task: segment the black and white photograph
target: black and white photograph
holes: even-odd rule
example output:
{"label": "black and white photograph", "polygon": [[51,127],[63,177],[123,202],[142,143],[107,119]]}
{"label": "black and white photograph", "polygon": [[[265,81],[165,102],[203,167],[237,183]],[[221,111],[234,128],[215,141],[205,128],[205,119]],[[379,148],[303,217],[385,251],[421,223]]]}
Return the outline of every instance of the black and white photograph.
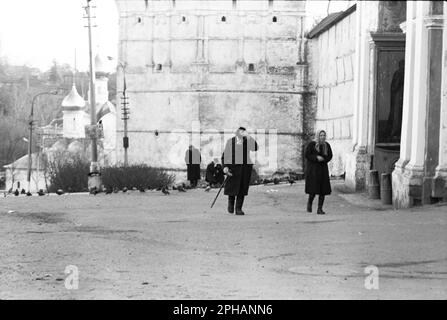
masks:
{"label": "black and white photograph", "polygon": [[222,0],[0,0],[0,300],[145,300],[172,301],[161,320],[185,316],[205,318],[255,318],[280,312],[274,301],[331,300],[447,300],[447,34],[446,30],[447,1]]}

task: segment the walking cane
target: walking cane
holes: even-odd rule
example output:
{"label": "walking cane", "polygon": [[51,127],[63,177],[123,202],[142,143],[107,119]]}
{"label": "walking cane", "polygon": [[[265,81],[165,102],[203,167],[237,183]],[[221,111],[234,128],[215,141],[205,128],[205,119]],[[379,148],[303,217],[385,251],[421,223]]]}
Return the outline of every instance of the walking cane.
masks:
{"label": "walking cane", "polygon": [[211,207],[212,209],[216,201],[219,196],[220,192],[221,192],[222,188],[224,188],[227,181],[230,177],[229,175],[228,175],[220,188],[212,204],[211,203]]}

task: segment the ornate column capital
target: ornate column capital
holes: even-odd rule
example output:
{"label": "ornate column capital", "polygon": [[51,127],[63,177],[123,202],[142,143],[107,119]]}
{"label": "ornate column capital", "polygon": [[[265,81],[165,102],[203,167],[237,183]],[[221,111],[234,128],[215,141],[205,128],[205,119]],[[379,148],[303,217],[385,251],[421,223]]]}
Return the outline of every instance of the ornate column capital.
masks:
{"label": "ornate column capital", "polygon": [[431,16],[427,16],[423,18],[423,22],[426,28],[431,29],[443,29],[444,23],[444,16],[442,15],[435,15]]}

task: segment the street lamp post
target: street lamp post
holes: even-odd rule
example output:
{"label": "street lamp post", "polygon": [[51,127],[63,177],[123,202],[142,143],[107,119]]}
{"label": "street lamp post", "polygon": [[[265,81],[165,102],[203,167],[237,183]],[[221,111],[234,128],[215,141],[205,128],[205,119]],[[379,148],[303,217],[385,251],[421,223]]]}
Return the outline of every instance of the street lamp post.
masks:
{"label": "street lamp post", "polygon": [[30,192],[31,179],[32,163],[32,144],[33,128],[33,124],[34,106],[36,99],[40,96],[48,94],[49,95],[56,95],[59,93],[56,89],[55,91],[42,92],[35,95],[32,100],[31,106],[31,110],[29,120],[29,127],[28,148],[28,172],[27,176],[28,192]]}

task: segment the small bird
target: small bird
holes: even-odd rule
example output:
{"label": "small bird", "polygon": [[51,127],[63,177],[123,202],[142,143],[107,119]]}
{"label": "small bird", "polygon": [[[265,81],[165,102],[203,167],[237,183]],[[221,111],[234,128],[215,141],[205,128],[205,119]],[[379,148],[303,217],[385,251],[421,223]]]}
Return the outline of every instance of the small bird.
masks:
{"label": "small bird", "polygon": [[26,194],[26,196],[32,196],[31,192],[28,191]]}
{"label": "small bird", "polygon": [[140,192],[142,193],[146,192],[145,191],[144,187],[140,186],[139,189]]}
{"label": "small bird", "polygon": [[161,190],[163,194],[168,195],[170,194],[166,187],[163,187]]}
{"label": "small bird", "polygon": [[211,186],[207,186],[204,191],[207,192],[209,192],[211,190]]}
{"label": "small bird", "polygon": [[132,191],[136,191],[139,190],[135,187],[132,187],[131,189]]}
{"label": "small bird", "polygon": [[21,193],[20,191],[21,194],[26,194],[26,193],[25,189],[21,189]]}
{"label": "small bird", "polygon": [[162,187],[158,187],[157,186],[156,191],[161,191],[162,189]]}
{"label": "small bird", "polygon": [[43,190],[41,189],[40,189],[37,194],[40,196],[44,196],[45,194]]}
{"label": "small bird", "polygon": [[126,193],[128,191],[127,187],[124,187],[122,190],[123,193]]}
{"label": "small bird", "polygon": [[20,193],[18,189],[17,188],[14,192],[15,197],[16,196],[19,196]]}
{"label": "small bird", "polygon": [[58,194],[59,196],[64,194],[64,191],[62,189],[58,189],[56,192],[57,196]]}
{"label": "small bird", "polygon": [[273,183],[276,185],[280,183],[280,179],[275,177],[273,180]]}
{"label": "small bird", "polygon": [[113,189],[113,193],[118,193],[119,191],[120,190],[116,187],[114,188]]}
{"label": "small bird", "polygon": [[295,182],[295,180],[291,178],[288,178],[288,183],[289,181],[290,185],[293,185]]}
{"label": "small bird", "polygon": [[186,192],[185,188],[182,186],[178,186],[177,189],[179,192]]}
{"label": "small bird", "polygon": [[89,192],[89,193],[94,195],[95,197],[99,192],[100,194],[100,192],[96,186],[92,188],[91,188]]}
{"label": "small bird", "polygon": [[114,190],[112,188],[106,187],[105,190],[105,194],[111,194]]}
{"label": "small bird", "polygon": [[268,179],[264,179],[263,182],[264,185],[266,185],[272,182],[272,181]]}

